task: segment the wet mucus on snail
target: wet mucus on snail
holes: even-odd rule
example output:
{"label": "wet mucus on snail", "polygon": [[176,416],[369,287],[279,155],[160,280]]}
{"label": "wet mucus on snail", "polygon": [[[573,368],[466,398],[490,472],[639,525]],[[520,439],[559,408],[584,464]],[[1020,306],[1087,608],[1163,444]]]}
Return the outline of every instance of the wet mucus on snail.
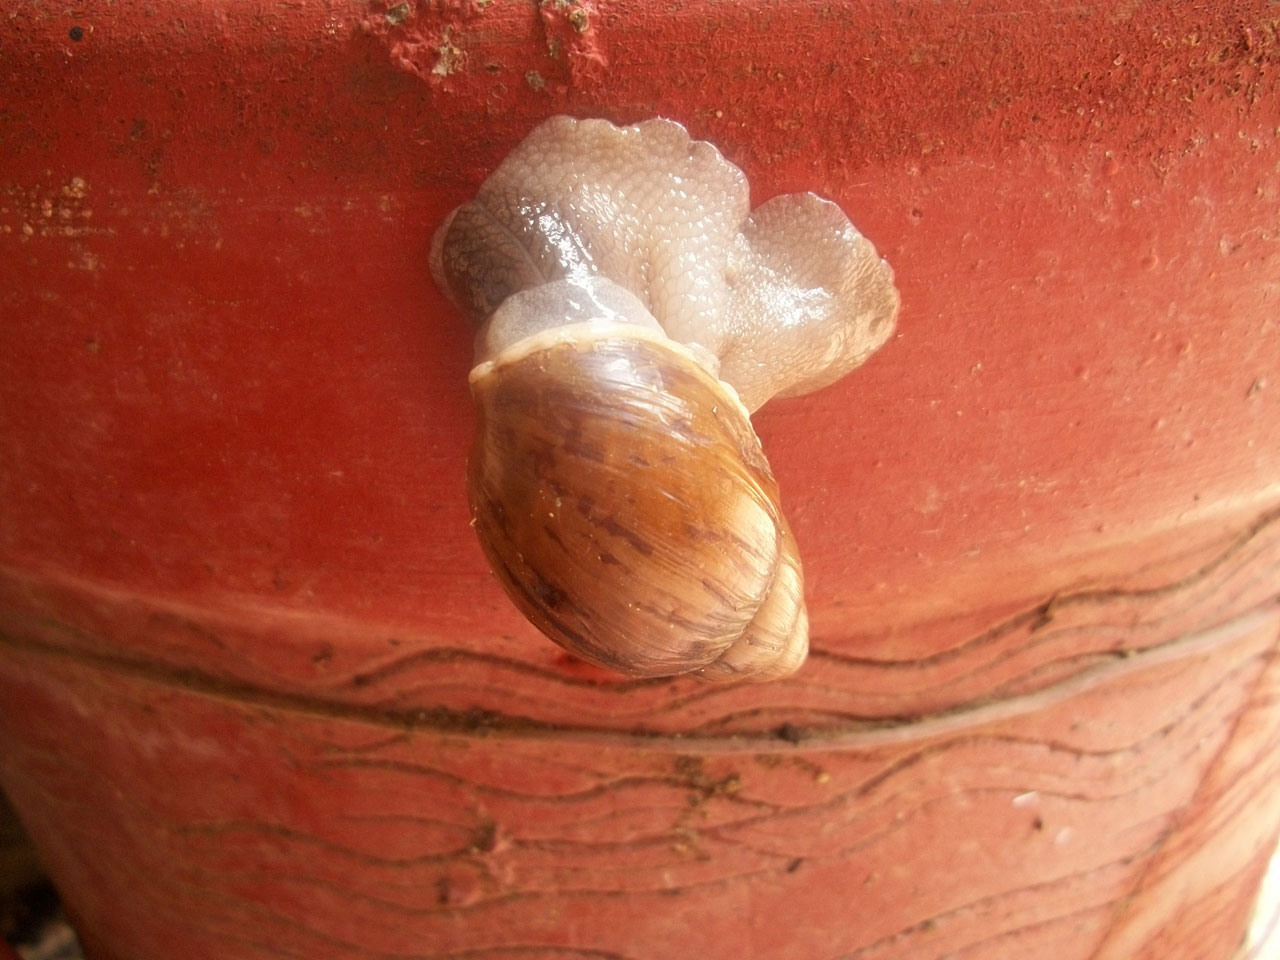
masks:
{"label": "wet mucus on snail", "polygon": [[748,415],[773,397],[803,395],[840,379],[885,343],[894,329],[899,302],[892,271],[837,205],[809,193],[781,195],[751,210],[745,175],[708,142],[693,140],[679,123],[657,118],[629,126],[557,116],[540,124],[436,231],[430,260],[437,285],[477,326],[475,366],[469,375],[478,421],[469,463],[468,491],[474,528],[495,575],[515,605],[548,637],[583,660],[641,678],[689,673],[709,681],[776,679],[798,670],[808,652],[808,625],[797,545],[780,505],[778,488]]}

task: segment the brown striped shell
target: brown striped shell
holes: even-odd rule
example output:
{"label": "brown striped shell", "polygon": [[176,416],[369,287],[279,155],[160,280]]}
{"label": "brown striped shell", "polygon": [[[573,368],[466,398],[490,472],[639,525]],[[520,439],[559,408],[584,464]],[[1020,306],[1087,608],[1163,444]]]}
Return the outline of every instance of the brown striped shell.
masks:
{"label": "brown striped shell", "polygon": [[550,638],[587,661],[637,676],[662,676],[697,671],[706,679],[768,679],[792,673],[805,659],[808,641],[801,572],[794,540],[780,509],[777,486],[745,411],[734,395],[683,349],[640,328],[610,324],[583,331],[570,340],[556,334],[525,339],[499,355],[471,378],[479,417],[470,466],[469,489],[475,528],[496,575],[521,611]]}

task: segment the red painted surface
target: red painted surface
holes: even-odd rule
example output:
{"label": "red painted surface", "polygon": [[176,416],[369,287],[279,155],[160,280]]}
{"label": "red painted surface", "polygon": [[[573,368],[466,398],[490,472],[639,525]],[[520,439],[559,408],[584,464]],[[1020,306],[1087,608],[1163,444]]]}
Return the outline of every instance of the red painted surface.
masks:
{"label": "red painted surface", "polygon": [[[1040,3],[764,5],[493,4],[21,6],[0,26],[0,780],[35,835],[97,957],[668,957],[674,941],[705,957],[1231,957],[1279,822],[1275,651],[1280,585],[1280,34],[1267,3],[1064,6]],[[691,681],[627,682],[567,662],[507,605],[468,529],[463,485],[470,431],[469,334],[430,283],[425,258],[432,229],[541,118],[560,111],[630,121],[656,114],[677,118],[745,169],[757,200],[801,188],[836,198],[894,265],[904,299],[898,336],[862,370],[817,396],[770,405],[756,417],[805,560],[815,653],[798,677],[777,686],[706,689]]]}

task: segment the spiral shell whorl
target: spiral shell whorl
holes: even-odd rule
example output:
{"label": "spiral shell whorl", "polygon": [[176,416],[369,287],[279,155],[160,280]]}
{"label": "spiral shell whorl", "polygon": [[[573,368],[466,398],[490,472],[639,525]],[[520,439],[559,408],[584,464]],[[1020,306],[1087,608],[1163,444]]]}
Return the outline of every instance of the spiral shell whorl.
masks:
{"label": "spiral shell whorl", "polygon": [[808,642],[801,576],[794,541],[779,508],[776,484],[742,406],[683,349],[629,329],[602,329],[594,335],[517,344],[471,382],[479,414],[470,470],[471,509],[478,536],[504,588],[531,621],[559,644],[591,662],[637,676],[663,676],[699,671],[707,679],[767,678],[791,672],[803,661]]}

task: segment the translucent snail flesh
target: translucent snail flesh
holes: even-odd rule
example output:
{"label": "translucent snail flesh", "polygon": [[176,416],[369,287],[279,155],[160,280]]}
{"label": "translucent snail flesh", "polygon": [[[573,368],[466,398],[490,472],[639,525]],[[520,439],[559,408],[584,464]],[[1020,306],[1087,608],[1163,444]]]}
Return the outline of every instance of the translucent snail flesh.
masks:
{"label": "translucent snail flesh", "polygon": [[707,680],[772,679],[790,674],[802,664],[809,648],[801,566],[771,471],[748,415],[772,397],[808,393],[843,376],[887,341],[900,303],[891,270],[837,206],[808,193],[776,197],[750,212],[746,178],[709,143],[692,140],[681,125],[661,118],[622,128],[605,121],[554,117],[534,130],[435,234],[431,259],[435,281],[479,327],[471,385],[479,416],[467,480],[474,526],[497,578],[522,612],[552,640],[588,661],[635,676],[695,675]]}

